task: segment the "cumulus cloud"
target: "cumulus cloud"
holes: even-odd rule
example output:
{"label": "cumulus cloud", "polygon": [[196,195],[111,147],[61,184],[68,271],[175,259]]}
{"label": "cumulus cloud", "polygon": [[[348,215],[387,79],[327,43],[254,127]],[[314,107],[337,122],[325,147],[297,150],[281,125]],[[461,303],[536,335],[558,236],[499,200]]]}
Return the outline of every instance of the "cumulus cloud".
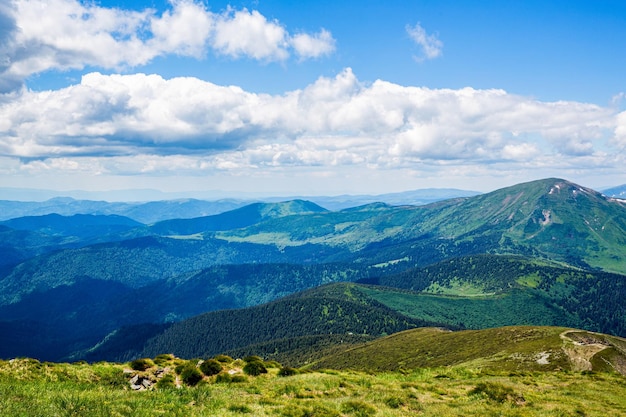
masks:
{"label": "cumulus cloud", "polygon": [[420,23],[418,23],[414,26],[407,25],[406,30],[411,39],[421,48],[423,55],[415,58],[420,61],[437,58],[442,54],[443,46],[443,42],[439,40],[437,36],[432,34],[427,33]]}
{"label": "cumulus cloud", "polygon": [[328,55],[335,50],[335,41],[329,31],[322,29],[319,33],[312,35],[304,33],[300,33],[292,37],[291,42],[297,54],[303,59],[320,57],[321,56]]}
{"label": "cumulus cloud", "polygon": [[216,23],[216,34],[213,40],[213,47],[218,51],[223,54],[235,57],[244,56],[249,56],[256,59],[283,60],[289,55],[288,51],[287,32],[277,21],[269,21],[257,11],[250,12],[244,9],[239,11],[230,11],[218,17]]}
{"label": "cumulus cloud", "polygon": [[626,150],[626,111],[622,112],[616,117],[617,121],[615,129],[615,134],[612,142],[622,151]]}
{"label": "cumulus cloud", "polygon": [[615,164],[624,144],[625,113],[617,113],[614,109],[576,102],[544,102],[498,90],[438,89],[404,86],[380,80],[367,84],[360,82],[349,68],[332,78],[321,78],[305,88],[276,95],[250,93],[236,86],[220,86],[194,78],[165,79],[157,75],[106,75],[91,73],[84,76],[80,84],[54,91],[38,92],[24,90],[0,105],[0,157],[30,161],[21,169],[86,169],[91,166],[96,172],[149,173],[177,170],[195,172],[290,167],[329,167],[356,166],[371,169],[410,169],[415,166],[496,165],[504,162],[528,166],[567,166],[579,169]]}
{"label": "cumulus cloud", "polygon": [[210,51],[233,58],[249,58],[262,61],[287,60],[293,53],[301,59],[315,58],[334,51],[334,40],[329,32],[324,30],[316,34],[299,34],[292,36],[278,21],[269,21],[257,11],[229,9],[220,13],[210,12],[203,3],[195,0],[172,0],[169,8],[160,13],[152,8],[139,11],[101,7],[94,3],[75,0],[15,0],[0,5],[0,92],[12,90],[28,76],[50,70],[82,69],[87,66],[110,69],[119,69],[144,65],[156,57],[171,54],[200,58]]}

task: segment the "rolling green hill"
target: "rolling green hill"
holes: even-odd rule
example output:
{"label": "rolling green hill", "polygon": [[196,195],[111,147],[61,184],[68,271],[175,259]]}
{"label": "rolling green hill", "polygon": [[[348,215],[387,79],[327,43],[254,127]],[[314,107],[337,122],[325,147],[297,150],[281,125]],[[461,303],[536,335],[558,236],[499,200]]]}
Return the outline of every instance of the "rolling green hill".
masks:
{"label": "rolling green hill", "polygon": [[109,234],[118,234],[139,227],[143,226],[143,224],[126,217],[115,215],[105,215],[77,214],[70,216],[64,216],[57,214],[49,214],[41,216],[30,216],[11,219],[0,223],[13,229],[35,231],[39,233],[54,236],[73,237],[84,240],[99,237],[105,238]]}
{"label": "rolling green hill", "polygon": [[[298,354],[307,355],[306,350],[322,339],[314,341],[303,336],[360,335],[376,337],[410,328],[438,323],[407,317],[377,302],[360,291],[353,291],[356,285],[331,284],[282,298],[269,303],[243,309],[214,311],[174,323],[161,333],[144,342],[140,356],[153,356],[160,352],[172,352],[178,356],[187,358],[207,356],[269,342],[275,346],[286,346]],[[86,357],[93,359],[128,359],[126,353],[116,357],[107,356],[108,344],[104,343]],[[141,342],[135,341],[135,345],[128,348],[137,350]],[[109,343],[117,344],[116,338],[111,338]]]}
{"label": "rolling green hill", "polygon": [[[243,310],[220,311],[182,321],[147,342],[145,355],[152,355],[159,351],[173,351],[184,358],[228,351],[261,353],[280,358],[281,362],[292,363],[301,358],[312,358],[311,346],[322,341],[318,336],[360,334],[379,336],[391,331],[378,329],[380,320],[372,317],[370,309],[384,307],[385,314],[392,312],[407,323],[434,323],[447,328],[481,329],[515,325],[567,326],[619,335],[626,335],[626,310],[622,302],[626,294],[625,276],[600,272],[583,271],[511,256],[481,255],[455,259],[400,274],[360,280],[365,283],[390,284],[394,286],[366,285],[347,282],[331,284],[284,297],[275,302]],[[107,349],[103,347],[91,354],[94,359]],[[195,334],[202,334],[205,342],[198,341]],[[377,330],[368,329],[365,323],[371,323]],[[135,341],[135,350],[145,342]],[[319,339],[303,339],[315,335]]]}
{"label": "rolling green hill", "polygon": [[[417,268],[398,274],[366,279],[361,282],[386,286],[388,289],[372,287],[363,289],[368,295],[391,308],[413,317],[458,325],[469,328],[479,328],[523,324],[570,326],[622,336],[626,335],[626,308],[622,302],[626,297],[626,276],[598,271],[588,271],[516,256],[477,255],[451,259],[422,268]],[[391,288],[412,290],[410,292],[400,292]]]}
{"label": "rolling green hill", "polygon": [[50,214],[56,214],[69,217],[78,214],[107,215],[115,215],[127,217],[144,224],[150,224],[169,219],[192,218],[217,214],[241,207],[251,203],[242,200],[224,199],[213,201],[206,201],[194,199],[182,199],[140,202],[114,202],[87,200],[81,200],[68,197],[57,197],[44,201],[20,201],[0,200],[0,221],[29,216],[42,216]]}
{"label": "rolling green hill", "polygon": [[[335,281],[357,280],[365,275],[363,270],[346,265],[247,264],[243,265],[219,265],[173,278],[160,279],[141,286],[129,287],[115,280],[95,280],[85,276],[70,285],[62,285],[49,289],[30,293],[18,302],[0,306],[0,324],[5,331],[0,333],[0,357],[28,356],[46,360],[59,360],[92,346],[120,327],[146,323],[162,324],[182,320],[209,311],[241,308],[268,302],[291,293]],[[134,348],[134,338],[126,337],[126,351]]]}
{"label": "rolling green hill", "polygon": [[148,231],[152,234],[165,235],[192,235],[212,231],[218,231],[236,229],[252,225],[268,219],[279,218],[287,216],[326,212],[327,210],[311,202],[300,200],[293,200],[279,203],[255,203],[230,211],[214,215],[188,219],[175,219],[162,221],[150,226]]}
{"label": "rolling green hill", "polygon": [[[275,361],[265,362],[257,357],[237,359],[221,356],[205,360],[183,360],[167,354],[125,363],[49,363],[26,358],[0,362],[0,414],[8,416],[63,416],[72,415],[100,417],[123,415],[150,417],[157,415],[188,416],[229,416],[340,417],[469,416],[514,416],[518,417],[579,416],[597,417],[626,415],[626,386],[624,376],[607,367],[595,367],[595,358],[615,347],[616,342],[603,336],[575,331],[554,334],[563,329],[529,328],[508,329],[493,333],[473,334],[466,332],[454,335],[459,343],[469,348],[481,341],[503,341],[501,355],[488,352],[482,357],[454,350],[449,358],[474,357],[466,366],[449,366],[396,371],[365,372],[348,369],[329,369],[318,371],[285,367]],[[411,366],[411,347],[432,348],[410,337],[419,331],[391,336],[378,344],[401,348],[384,351]],[[591,360],[593,371],[556,370],[555,362],[567,363],[566,357],[578,358],[580,369]],[[447,342],[447,335],[429,334],[429,329],[424,329],[418,334],[429,341]],[[551,349],[560,344],[564,350],[559,359]],[[611,364],[620,356],[615,353],[607,355]],[[444,363],[445,353],[431,361]],[[403,339],[403,344],[394,343],[394,339]],[[264,373],[251,372],[262,367]],[[376,361],[379,356],[364,358]]]}
{"label": "rolling green hill", "polygon": [[378,372],[385,371],[409,371],[421,368],[434,368],[444,366],[461,366],[476,369],[486,369],[498,371],[555,371],[608,370],[626,374],[626,339],[579,330],[556,327],[540,327],[520,326],[452,332],[434,328],[408,330],[351,348],[318,361],[312,367],[316,369],[347,369]]}
{"label": "rolling green hill", "polygon": [[0,266],[14,266],[33,257],[68,248],[74,248],[109,241],[122,240],[121,234],[144,225],[126,217],[111,215],[101,215],[79,214],[71,216],[63,216],[56,214],[47,215],[20,217],[0,222],[0,247],[3,255],[0,259]]}

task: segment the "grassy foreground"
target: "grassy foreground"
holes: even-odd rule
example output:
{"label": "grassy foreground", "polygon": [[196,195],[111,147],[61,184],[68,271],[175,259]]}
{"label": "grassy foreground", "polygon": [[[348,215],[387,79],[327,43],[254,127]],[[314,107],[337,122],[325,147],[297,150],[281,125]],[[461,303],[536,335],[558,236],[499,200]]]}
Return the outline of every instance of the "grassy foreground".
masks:
{"label": "grassy foreground", "polygon": [[[0,361],[0,416],[290,416],[294,417],[321,416],[475,416],[626,416],[626,379],[618,374],[606,373],[554,372],[487,372],[458,367],[423,369],[408,372],[384,372],[373,374],[351,371],[287,372],[276,363],[265,363],[268,372],[253,377],[240,371],[245,362],[239,360],[227,363],[218,375],[203,376],[191,386],[184,383],[184,370],[198,363],[171,358],[152,362],[147,370],[131,371],[130,364],[63,364],[43,363],[30,359]],[[148,390],[133,391],[128,381],[136,374],[151,378],[159,374],[159,381]],[[279,376],[286,373],[295,375]]]}

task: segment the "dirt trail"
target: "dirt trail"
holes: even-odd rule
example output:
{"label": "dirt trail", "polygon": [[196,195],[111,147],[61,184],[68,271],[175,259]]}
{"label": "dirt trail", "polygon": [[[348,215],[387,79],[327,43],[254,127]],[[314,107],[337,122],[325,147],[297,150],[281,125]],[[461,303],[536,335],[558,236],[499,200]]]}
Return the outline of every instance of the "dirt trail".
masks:
{"label": "dirt trail", "polygon": [[599,340],[592,337],[594,333],[588,332],[590,336],[588,341],[582,340],[584,341],[574,340],[567,335],[570,333],[579,333],[579,330],[566,330],[559,335],[564,342],[563,349],[568,356],[573,366],[573,370],[579,371],[592,370],[592,365],[590,360],[594,355],[611,346],[606,343],[599,343]]}

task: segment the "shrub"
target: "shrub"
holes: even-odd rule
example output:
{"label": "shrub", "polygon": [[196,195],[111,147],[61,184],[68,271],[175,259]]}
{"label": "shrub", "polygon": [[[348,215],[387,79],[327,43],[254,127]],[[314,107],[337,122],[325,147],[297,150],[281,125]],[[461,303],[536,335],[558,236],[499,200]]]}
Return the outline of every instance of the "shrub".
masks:
{"label": "shrub", "polygon": [[230,375],[226,373],[221,373],[217,375],[216,379],[216,383],[228,383],[232,381],[231,375]]}
{"label": "shrub", "polygon": [[230,382],[235,383],[239,383],[246,382],[247,380],[245,376],[243,375],[233,375],[230,380]]}
{"label": "shrub", "polygon": [[198,384],[203,378],[202,374],[196,367],[192,365],[188,365],[182,370],[181,374],[181,378],[184,383],[190,386],[194,386]]}
{"label": "shrub", "polygon": [[279,362],[272,360],[268,361],[265,361],[264,364],[267,368],[281,368],[282,366]]}
{"label": "shrub", "polygon": [[200,365],[200,369],[206,376],[210,376],[219,374],[222,370],[223,369],[221,365],[217,360],[213,359],[210,359],[205,361]]}
{"label": "shrub", "polygon": [[262,362],[258,361],[251,361],[253,362],[249,362],[243,367],[243,371],[248,375],[255,376],[259,376],[260,374],[267,373],[267,370]]}
{"label": "shrub", "polygon": [[171,389],[176,387],[175,380],[174,376],[171,374],[167,374],[157,381],[156,388],[159,389]]}
{"label": "shrub", "polygon": [[217,355],[213,358],[217,361],[223,363],[231,363],[233,362],[233,358],[227,355],[221,354],[219,355]]}
{"label": "shrub", "polygon": [[99,383],[103,385],[107,385],[111,387],[124,387],[128,385],[128,381],[121,369],[108,366],[94,365],[93,368]]}
{"label": "shrub", "polygon": [[261,357],[254,355],[249,355],[251,356],[247,356],[243,359],[245,363],[255,362],[263,362],[263,360]]}
{"label": "shrub", "polygon": [[216,380],[217,383],[235,383],[246,382],[246,377],[243,375],[232,375],[232,376],[226,373],[221,373],[217,375]]}
{"label": "shrub", "polygon": [[171,354],[160,354],[155,357],[154,360],[155,363],[160,366],[165,364],[170,361],[174,359],[174,356]]}
{"label": "shrub", "polygon": [[296,375],[300,372],[296,369],[291,367],[286,366],[284,367],[283,367],[279,370],[278,375],[284,377]]}
{"label": "shrub", "polygon": [[150,368],[150,367],[154,366],[154,363],[151,359],[147,358],[143,358],[134,360],[130,363],[130,367],[134,370],[139,371],[144,371]]}

